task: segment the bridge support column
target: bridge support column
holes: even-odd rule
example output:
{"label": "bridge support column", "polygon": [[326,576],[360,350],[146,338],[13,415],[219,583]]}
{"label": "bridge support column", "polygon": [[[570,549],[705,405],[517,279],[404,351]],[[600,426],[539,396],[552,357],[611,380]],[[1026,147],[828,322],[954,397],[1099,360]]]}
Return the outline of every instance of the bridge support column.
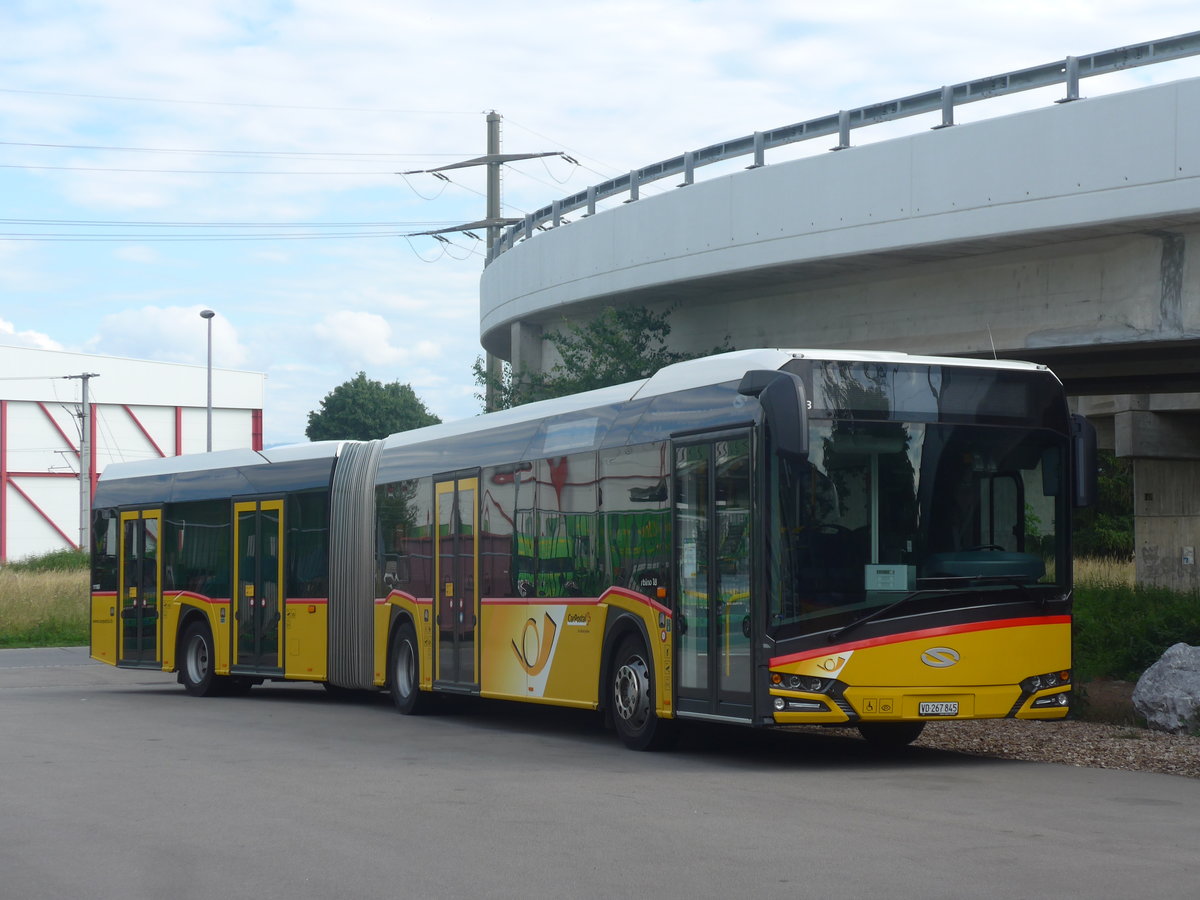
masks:
{"label": "bridge support column", "polygon": [[539,325],[518,321],[511,324],[511,365],[514,379],[520,379],[522,372],[541,372],[543,364],[543,330]]}
{"label": "bridge support column", "polygon": [[1137,579],[1139,584],[1188,591],[1200,589],[1200,568],[1195,559],[1200,543],[1200,417],[1195,412],[1195,395],[1136,395],[1126,398],[1125,409],[1116,413],[1113,420],[1115,454],[1133,458],[1134,490],[1134,527]]}
{"label": "bridge support column", "polygon": [[1134,540],[1137,584],[1183,591],[1200,590],[1200,564],[1195,557],[1200,548],[1200,393],[1146,394],[1075,398],[1075,410],[1089,417],[1097,427],[1099,445],[1133,461]]}
{"label": "bridge support column", "polygon": [[1137,579],[1139,584],[1188,591],[1200,589],[1200,568],[1195,555],[1200,546],[1200,460],[1134,459],[1135,539]]}

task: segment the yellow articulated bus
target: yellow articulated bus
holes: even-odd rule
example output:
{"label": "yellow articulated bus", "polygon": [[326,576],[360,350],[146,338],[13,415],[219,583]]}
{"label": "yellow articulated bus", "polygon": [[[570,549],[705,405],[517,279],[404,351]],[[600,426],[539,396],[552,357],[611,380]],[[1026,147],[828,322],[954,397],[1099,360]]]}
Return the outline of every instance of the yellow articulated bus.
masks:
{"label": "yellow articulated bus", "polygon": [[632,749],[663,747],[680,720],[699,719],[759,727],[804,724],[857,727],[871,741],[895,745],[913,741],[927,721],[990,718],[1063,718],[1071,704],[1070,512],[1094,493],[1094,430],[1068,410],[1062,384],[1046,368],[1028,363],[826,351],[751,350],[680,363],[638,382],[363,442],[329,442],[260,451],[231,451],[110,466],[100,479],[93,503],[92,656],[120,667],[172,670],[191,695],[240,692],[265,681],[289,679],[389,691],[401,713],[419,713],[441,694],[463,694],[600,710]]}

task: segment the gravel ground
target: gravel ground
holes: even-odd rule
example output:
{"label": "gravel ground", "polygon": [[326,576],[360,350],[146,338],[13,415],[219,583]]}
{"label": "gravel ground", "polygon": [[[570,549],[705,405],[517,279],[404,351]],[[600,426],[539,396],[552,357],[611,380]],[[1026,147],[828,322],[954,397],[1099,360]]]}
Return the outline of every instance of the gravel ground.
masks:
{"label": "gravel ground", "polygon": [[1124,769],[1200,778],[1200,737],[1162,733],[1130,725],[1113,725],[1082,721],[1031,721],[1005,719],[955,722],[932,722],[913,745],[950,751],[998,758],[1067,764],[1083,767]]}

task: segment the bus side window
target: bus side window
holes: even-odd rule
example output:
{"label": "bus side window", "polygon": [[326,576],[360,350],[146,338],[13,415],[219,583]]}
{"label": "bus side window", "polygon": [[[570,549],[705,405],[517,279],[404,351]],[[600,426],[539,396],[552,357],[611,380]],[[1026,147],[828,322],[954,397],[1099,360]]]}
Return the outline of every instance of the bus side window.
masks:
{"label": "bus side window", "polygon": [[597,562],[605,581],[654,597],[660,587],[666,590],[671,569],[671,551],[668,527],[670,460],[666,443],[653,443],[627,447],[608,448],[599,452],[599,503],[600,511]]}
{"label": "bus side window", "polygon": [[530,477],[530,473],[519,466],[507,465],[482,469],[480,491],[481,498],[480,553],[481,592],[483,597],[510,598],[519,596],[514,575],[516,568],[516,540],[515,523],[518,480]]}

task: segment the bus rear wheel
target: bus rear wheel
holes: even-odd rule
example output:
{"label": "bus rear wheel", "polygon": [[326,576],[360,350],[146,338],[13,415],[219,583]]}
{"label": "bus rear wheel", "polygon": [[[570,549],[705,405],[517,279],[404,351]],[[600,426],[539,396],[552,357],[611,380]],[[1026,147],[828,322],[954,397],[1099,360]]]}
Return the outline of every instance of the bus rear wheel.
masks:
{"label": "bus rear wheel", "polygon": [[657,750],[666,748],[675,736],[675,721],[658,718],[656,713],[654,676],[650,656],[639,638],[631,635],[622,639],[614,656],[609,700],[615,729],[624,744],[633,750]]}
{"label": "bus rear wheel", "polygon": [[418,644],[415,632],[411,624],[406,622],[397,629],[392,641],[389,654],[389,687],[395,708],[403,715],[416,715],[424,713],[430,705],[430,695],[420,690],[420,673]]}
{"label": "bus rear wheel", "polygon": [[214,673],[215,657],[211,632],[206,623],[198,620],[187,627],[180,641],[179,652],[178,679],[188,693],[195,696],[213,696],[221,692],[223,680]]}
{"label": "bus rear wheel", "polygon": [[879,723],[864,723],[857,726],[861,735],[872,747],[882,751],[891,751],[898,750],[909,745],[919,737],[924,729],[926,723],[922,721],[915,722]]}

